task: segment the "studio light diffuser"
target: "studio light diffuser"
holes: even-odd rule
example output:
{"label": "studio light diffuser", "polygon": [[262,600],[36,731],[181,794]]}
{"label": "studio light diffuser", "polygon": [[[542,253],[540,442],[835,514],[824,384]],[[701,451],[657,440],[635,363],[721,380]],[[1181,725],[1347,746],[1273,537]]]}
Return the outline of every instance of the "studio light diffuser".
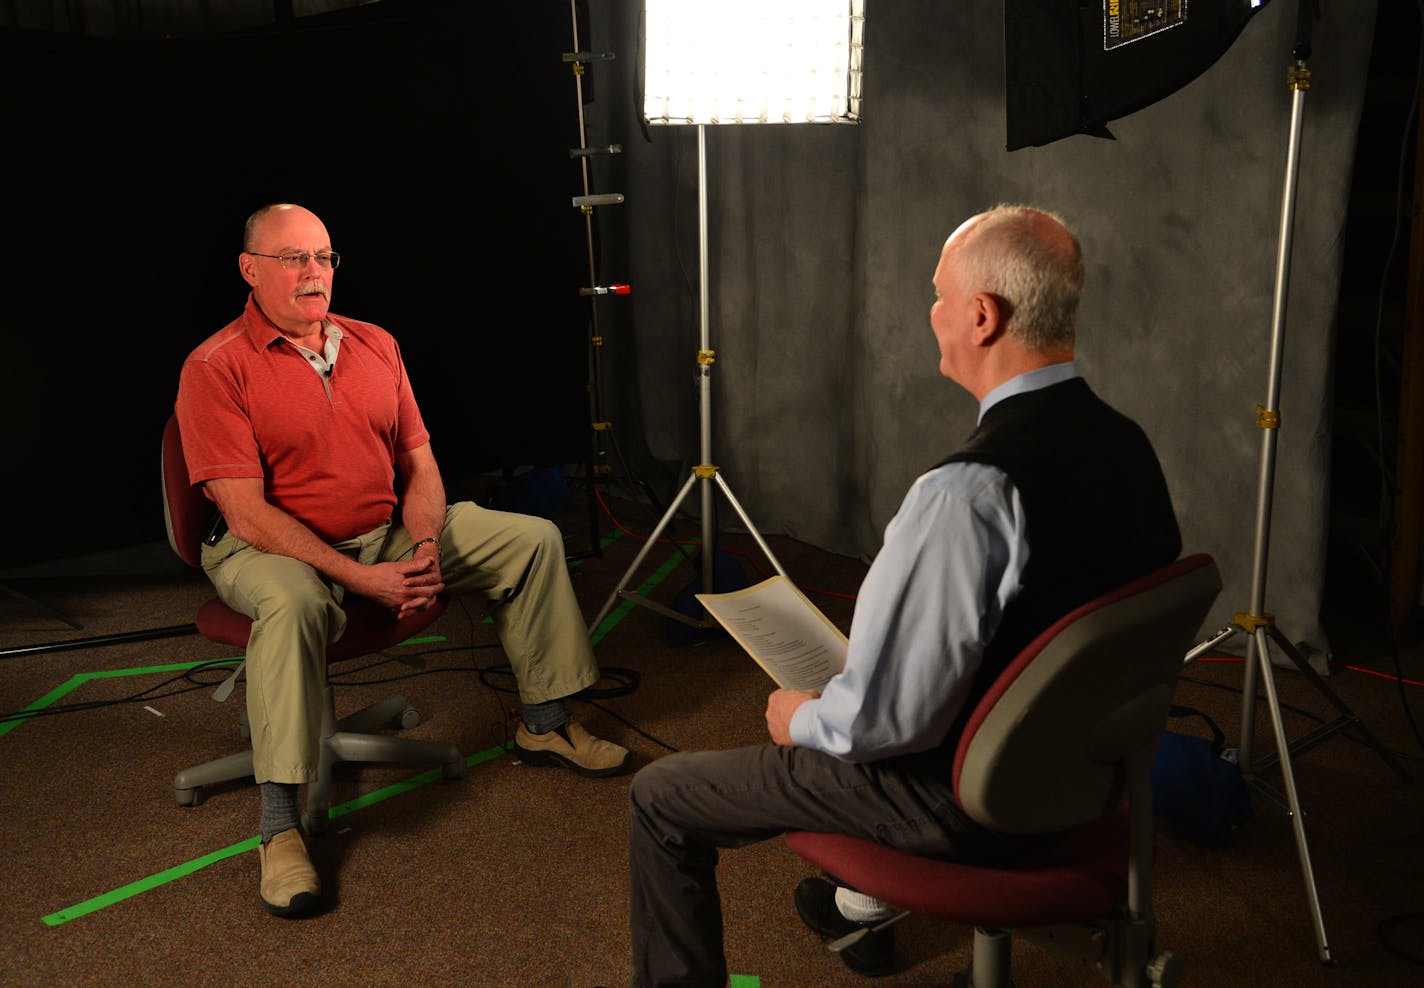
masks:
{"label": "studio light diffuser", "polygon": [[683,0],[645,0],[644,115],[650,124],[717,124],[858,122],[860,115],[864,0],[720,0],[714,4]]}
{"label": "studio light diffuser", "polygon": [[1004,0],[1006,148],[1011,151],[1082,134],[1112,139],[1107,124],[1144,108],[1177,91],[1207,70],[1228,50],[1251,17],[1266,5],[1267,0],[1097,0],[1075,3],[1038,0]]}

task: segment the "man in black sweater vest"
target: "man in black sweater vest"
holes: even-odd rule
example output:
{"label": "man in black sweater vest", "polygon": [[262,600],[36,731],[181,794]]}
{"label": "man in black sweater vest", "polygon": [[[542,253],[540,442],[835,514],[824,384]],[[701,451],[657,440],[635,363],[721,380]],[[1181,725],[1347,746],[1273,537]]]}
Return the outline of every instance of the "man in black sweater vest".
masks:
{"label": "man in black sweater vest", "polygon": [[[795,829],[850,834],[945,858],[996,861],[1031,852],[1037,842],[994,835],[968,818],[953,799],[952,755],[967,714],[1012,657],[1043,629],[1082,603],[1177,558],[1182,542],[1157,456],[1139,426],[1098,399],[1079,374],[1074,359],[1076,312],[1085,274],[1079,244],[1064,223],[1050,212],[1019,206],[1001,206],[968,219],[945,242],[935,274],[930,324],[939,347],[939,371],[980,401],[980,423],[964,448],[918,478],[907,493],[858,594],[845,667],[819,694],[785,689],[770,694],[766,716],[771,743],[727,751],[677,753],[648,764],[632,780],[629,827],[634,985],[723,985],[727,978],[715,868],[719,848],[741,846]],[[825,938],[838,937],[889,915],[883,904],[823,878],[809,878],[796,888],[795,905],[806,924]],[[893,927],[886,927],[840,952],[847,965],[866,975],[894,969]]]}

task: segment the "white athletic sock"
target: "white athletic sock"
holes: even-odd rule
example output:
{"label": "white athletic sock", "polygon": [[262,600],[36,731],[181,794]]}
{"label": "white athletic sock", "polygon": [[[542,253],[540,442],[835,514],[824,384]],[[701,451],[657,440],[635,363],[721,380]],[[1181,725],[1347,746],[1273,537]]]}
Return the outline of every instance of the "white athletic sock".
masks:
{"label": "white athletic sock", "polygon": [[837,886],[835,896],[835,903],[842,916],[851,921],[861,923],[874,923],[891,917],[896,911],[892,906],[878,899],[843,886]]}

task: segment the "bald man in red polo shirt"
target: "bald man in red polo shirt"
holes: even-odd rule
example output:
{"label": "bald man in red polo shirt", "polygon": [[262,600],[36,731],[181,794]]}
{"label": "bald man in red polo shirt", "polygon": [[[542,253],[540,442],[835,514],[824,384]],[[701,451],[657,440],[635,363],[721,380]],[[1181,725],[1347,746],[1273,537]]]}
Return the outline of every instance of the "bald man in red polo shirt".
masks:
{"label": "bald man in red polo shirt", "polygon": [[203,567],[225,603],[255,619],[246,657],[255,780],[261,789],[260,896],[267,911],[280,916],[298,916],[318,906],[321,887],[301,833],[296,789],[316,775],[326,648],[345,628],[339,597],[350,591],[404,614],[427,607],[440,592],[478,593],[493,605],[492,617],[517,680],[523,710],[514,745],[527,764],[560,764],[586,776],[608,776],[627,769],[629,752],[586,731],[561,702],[598,681],[599,674],[571,585],[559,529],[543,518],[489,510],[466,501],[447,506],[443,482],[395,339],[380,327],[330,313],[331,284],[340,260],[322,220],[301,206],[279,202],[256,210],[248,220],[238,267],[251,290],[243,315],[193,350],[182,367],[176,409],[191,480],[217,504],[227,532],[203,551]]}

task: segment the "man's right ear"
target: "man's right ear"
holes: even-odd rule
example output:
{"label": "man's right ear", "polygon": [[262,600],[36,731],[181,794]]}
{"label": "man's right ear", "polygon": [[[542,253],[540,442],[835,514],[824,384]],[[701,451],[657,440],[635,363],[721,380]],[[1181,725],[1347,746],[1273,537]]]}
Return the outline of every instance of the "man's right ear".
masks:
{"label": "man's right ear", "polygon": [[238,261],[240,273],[246,282],[254,288],[257,284],[257,278],[255,262],[253,258],[250,254],[244,252],[239,254]]}
{"label": "man's right ear", "polygon": [[999,297],[988,292],[978,292],[973,297],[972,302],[975,307],[975,319],[971,339],[975,346],[986,346],[997,340],[1003,330],[1005,317],[1004,304]]}

